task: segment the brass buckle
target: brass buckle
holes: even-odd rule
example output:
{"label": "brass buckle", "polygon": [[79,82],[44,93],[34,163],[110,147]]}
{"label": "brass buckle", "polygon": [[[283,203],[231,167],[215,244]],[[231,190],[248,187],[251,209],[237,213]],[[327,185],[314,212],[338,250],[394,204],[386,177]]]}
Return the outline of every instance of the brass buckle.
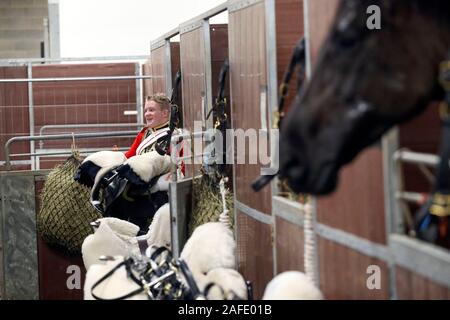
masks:
{"label": "brass buckle", "polygon": [[442,62],[440,65],[440,83],[443,88],[447,91],[450,91],[450,60],[449,60]]}
{"label": "brass buckle", "polygon": [[287,97],[288,93],[288,84],[284,82],[282,83],[281,83],[279,88],[280,96],[284,98]]}
{"label": "brass buckle", "polygon": [[433,197],[433,204],[431,205],[430,210],[429,210],[431,214],[439,217],[443,217],[450,216],[450,195],[445,195],[438,193],[436,193]]}
{"label": "brass buckle", "polygon": [[450,107],[446,101],[445,100],[441,102],[440,101],[439,108],[439,113],[440,117],[442,120],[446,120],[450,118]]}

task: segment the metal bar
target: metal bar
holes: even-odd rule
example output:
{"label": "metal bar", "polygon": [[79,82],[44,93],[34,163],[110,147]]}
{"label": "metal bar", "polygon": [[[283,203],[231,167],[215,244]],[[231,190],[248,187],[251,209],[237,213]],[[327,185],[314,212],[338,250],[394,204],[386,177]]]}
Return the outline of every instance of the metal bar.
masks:
{"label": "metal bar", "polygon": [[[136,85],[135,83],[136,89],[136,112],[137,110],[136,121],[139,122],[143,122],[143,80],[139,78],[140,79],[136,79]],[[136,62],[135,67],[135,75],[139,77],[142,76],[142,69],[140,64]]]}
{"label": "metal bar", "polygon": [[303,228],[304,222],[304,211],[301,204],[297,202],[289,200],[285,198],[278,196],[272,196],[272,207],[273,207],[272,211],[275,216],[283,219],[299,227]]}
{"label": "metal bar", "polygon": [[261,212],[246,205],[242,203],[237,200],[235,200],[235,207],[240,211],[250,217],[262,223],[271,225],[273,224],[273,220],[272,216]]}
{"label": "metal bar", "polygon": [[180,25],[180,34],[187,32],[191,30],[194,28],[200,27],[199,22],[203,20],[208,20],[208,19],[225,11],[228,9],[228,1],[225,2],[207,11],[202,14],[195,17],[181,24]]}
{"label": "metal bar", "polygon": [[421,204],[425,202],[423,201],[426,201],[426,197],[424,194],[415,192],[397,191],[395,194],[396,199],[402,200],[413,203],[417,204]]}
{"label": "metal bar", "polygon": [[[41,156],[60,155],[68,155],[72,153],[71,149],[66,151],[62,151],[46,152],[27,153],[17,154],[10,154],[10,157],[31,156],[38,157],[36,156]],[[83,150],[78,150],[81,154],[85,154],[92,153],[100,151],[111,150],[109,149],[98,149],[96,150],[87,150],[81,151]],[[118,148],[117,151],[125,151],[129,149],[130,148]]]}
{"label": "metal bar", "polygon": [[166,40],[171,40],[169,39],[179,34],[179,27],[176,28],[171,30],[160,37],[152,41],[151,42],[151,50],[154,50],[164,45]]}
{"label": "metal bar", "polygon": [[405,163],[418,164],[423,164],[431,166],[436,166],[439,162],[439,156],[431,154],[421,153],[411,151],[403,149],[400,149],[394,153],[393,158],[396,161],[401,161]]}
{"label": "metal bar", "polygon": [[165,71],[166,89],[166,93],[168,97],[171,97],[172,93],[172,68],[171,53],[171,49],[170,40],[165,40],[165,49],[164,47],[165,53]]}
{"label": "metal bar", "polygon": [[134,123],[118,123],[114,124],[108,123],[101,123],[99,124],[75,124],[53,125],[45,125],[40,128],[39,134],[43,136],[43,132],[47,129],[72,128],[94,128],[121,127],[141,127],[145,126],[144,124]]}
{"label": "metal bar", "polygon": [[230,13],[241,10],[256,4],[261,2],[265,0],[230,0],[228,9]]}
{"label": "metal bar", "polygon": [[173,143],[177,143],[179,139],[191,140],[189,139],[194,138],[200,137],[205,134],[210,133],[207,131],[198,131],[200,132],[188,133],[182,133],[172,136],[171,141]]}
{"label": "metal bar", "polygon": [[450,288],[450,278],[449,274],[450,266],[450,255],[447,250],[404,235],[391,235],[390,238],[389,245],[395,264],[407,270],[420,275],[440,285]]}
{"label": "metal bar", "polygon": [[71,77],[49,78],[43,78],[25,79],[21,78],[13,79],[0,79],[0,83],[34,82],[51,82],[70,81],[74,81],[107,80],[123,80],[146,79],[150,79],[154,77],[150,76],[146,76],[110,76],[88,77]]}
{"label": "metal bar", "polygon": [[[30,136],[34,136],[35,132],[35,130],[34,125],[35,127],[34,118],[34,109],[33,88],[33,83],[29,81],[28,84],[28,102],[29,124],[29,130]],[[27,67],[27,71],[28,79],[32,79],[32,65],[30,62]],[[30,151],[31,153],[35,152],[35,145],[34,141],[30,141]],[[31,170],[35,170],[36,168],[36,159],[31,160]]]}
{"label": "metal bar", "polygon": [[206,116],[212,108],[213,104],[212,83],[212,63],[211,42],[210,25],[208,20],[203,20],[202,25],[203,30],[204,56],[204,72],[205,70],[204,84],[206,101],[205,108],[206,106],[205,115],[205,128],[213,128],[213,116],[206,120]]}
{"label": "metal bar", "polygon": [[[404,220],[401,211],[402,207],[398,200],[395,197],[395,191],[403,187],[403,181],[398,167],[399,163],[392,161],[395,151],[399,149],[399,131],[397,127],[395,127],[382,137],[383,184],[385,216],[386,240],[388,242],[389,235],[394,232],[401,232],[403,229]],[[389,295],[391,299],[397,299],[396,274],[396,268],[392,261],[388,261],[389,277]]]}
{"label": "metal bar", "polygon": [[391,260],[391,256],[388,247],[357,236],[342,230],[338,229],[319,223],[316,223],[316,233],[323,238],[331,241],[356,251],[368,256],[372,257],[388,262]]}
{"label": "metal bar", "polygon": [[121,131],[117,132],[112,132],[90,133],[63,134],[56,135],[38,136],[29,136],[13,137],[7,141],[4,148],[5,152],[5,157],[6,169],[10,171],[10,145],[15,142],[20,141],[26,141],[49,140],[59,140],[75,138],[81,138],[104,137],[127,137],[136,135],[139,131]]}
{"label": "metal bar", "polygon": [[40,63],[64,62],[91,61],[106,61],[110,60],[114,61],[121,60],[145,60],[150,57],[147,55],[136,55],[132,56],[114,56],[92,57],[78,57],[56,58],[39,58],[17,59],[0,59],[0,65],[17,64]]}

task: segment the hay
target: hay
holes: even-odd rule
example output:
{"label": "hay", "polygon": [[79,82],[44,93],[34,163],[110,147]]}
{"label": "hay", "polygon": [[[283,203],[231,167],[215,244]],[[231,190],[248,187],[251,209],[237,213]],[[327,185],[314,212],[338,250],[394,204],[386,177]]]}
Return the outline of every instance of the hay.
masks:
{"label": "hay", "polygon": [[[217,179],[215,179],[205,174],[200,177],[193,179],[193,188],[192,211],[188,226],[188,235],[191,235],[196,227],[208,222],[215,222],[219,221],[219,217],[223,210],[222,200]],[[233,194],[229,191],[226,195],[226,205],[229,212],[230,222],[233,227],[234,225]]]}
{"label": "hay", "polygon": [[38,232],[47,243],[60,247],[72,254],[76,254],[81,252],[81,247],[83,240],[93,232],[89,223],[103,217],[93,207],[89,202],[90,192],[88,188],[80,184],[74,180],[73,176],[81,162],[77,153],[73,153],[65,162],[51,171],[44,185],[41,197],[41,207],[37,217],[37,226]]}

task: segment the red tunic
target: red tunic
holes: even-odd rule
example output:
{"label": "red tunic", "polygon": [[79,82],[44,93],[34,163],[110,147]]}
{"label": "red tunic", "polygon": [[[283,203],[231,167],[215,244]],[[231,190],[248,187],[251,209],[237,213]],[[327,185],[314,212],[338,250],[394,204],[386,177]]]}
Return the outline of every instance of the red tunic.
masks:
{"label": "red tunic", "polygon": [[136,155],[136,151],[138,147],[142,141],[142,139],[145,134],[145,132],[147,129],[145,126],[138,134],[135,139],[130,148],[125,154],[126,158],[129,158],[135,155]]}
{"label": "red tunic", "polygon": [[[129,158],[136,155],[137,148],[138,148],[142,141],[147,129],[149,128],[145,127],[138,133],[130,148],[125,154],[126,158]],[[185,165],[184,160],[181,164],[181,170],[184,176],[185,172]],[[179,157],[182,157],[183,155],[183,150],[182,147],[179,153]]]}

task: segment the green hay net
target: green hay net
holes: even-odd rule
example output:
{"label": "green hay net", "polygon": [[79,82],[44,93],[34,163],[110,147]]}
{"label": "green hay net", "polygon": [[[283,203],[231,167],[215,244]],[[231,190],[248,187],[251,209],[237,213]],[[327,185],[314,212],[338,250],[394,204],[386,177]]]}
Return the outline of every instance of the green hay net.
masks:
{"label": "green hay net", "polygon": [[89,202],[90,192],[88,188],[80,184],[74,180],[73,176],[81,162],[79,158],[78,153],[74,152],[64,163],[58,166],[50,172],[43,189],[41,197],[41,207],[37,217],[37,229],[43,240],[50,244],[63,249],[72,254],[76,254],[81,252],[81,247],[83,240],[93,232],[89,223],[103,217],[93,207]]}
{"label": "green hay net", "polygon": [[[192,213],[188,225],[188,237],[192,234],[195,228],[207,222],[215,222],[219,221],[219,217],[223,210],[222,197],[220,192],[219,181],[217,178],[205,174],[200,177],[193,179]],[[234,228],[233,194],[231,192],[227,192],[226,197],[226,205],[228,210],[231,224]]]}

